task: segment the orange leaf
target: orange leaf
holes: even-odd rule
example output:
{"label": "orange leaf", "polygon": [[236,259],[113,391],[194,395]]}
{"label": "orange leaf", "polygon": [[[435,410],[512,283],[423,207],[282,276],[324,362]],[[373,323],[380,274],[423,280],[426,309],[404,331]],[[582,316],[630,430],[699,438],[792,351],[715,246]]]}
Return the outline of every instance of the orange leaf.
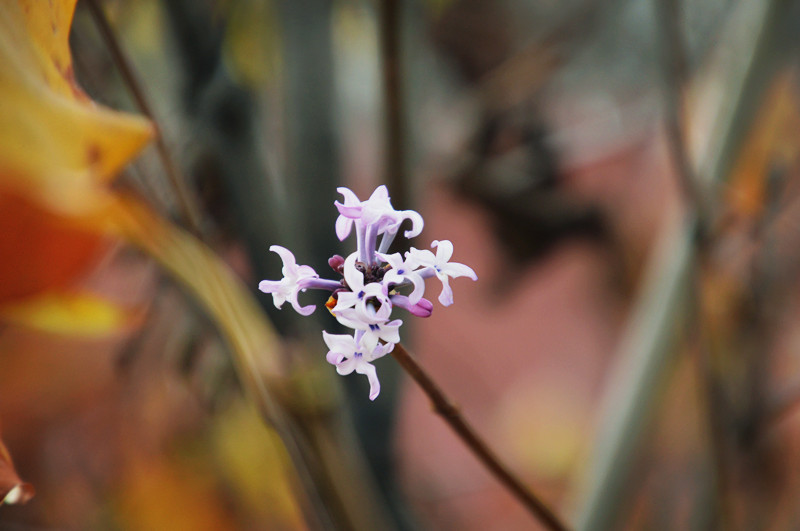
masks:
{"label": "orange leaf", "polygon": [[68,38],[76,0],[8,0],[0,3],[0,221],[4,230],[0,234],[0,304],[68,285],[94,263],[105,244],[104,238],[97,234],[97,220],[111,201],[107,183],[145,144],[154,132],[149,121],[140,117],[114,111],[95,104],[75,83]]}
{"label": "orange leaf", "polygon": [[19,0],[0,3],[0,101],[4,102],[0,110],[0,188],[10,187],[41,202],[54,210],[74,214],[84,213],[97,207],[106,198],[107,190],[102,185],[112,178],[145,144],[154,133],[150,122],[140,117],[114,111],[95,104],[75,85],[68,40],[75,0]]}
{"label": "orange leaf", "polygon": [[107,240],[96,232],[77,224],[73,220],[56,215],[24,197],[0,190],[0,224],[3,228],[0,238],[0,279],[0,304],[26,297],[51,289],[60,289],[72,283],[96,261],[107,244]]}

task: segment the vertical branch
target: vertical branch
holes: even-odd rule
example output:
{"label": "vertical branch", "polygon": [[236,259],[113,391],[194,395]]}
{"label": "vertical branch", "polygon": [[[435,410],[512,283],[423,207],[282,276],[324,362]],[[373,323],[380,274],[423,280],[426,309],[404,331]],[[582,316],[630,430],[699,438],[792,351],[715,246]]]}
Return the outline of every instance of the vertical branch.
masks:
{"label": "vertical branch", "polygon": [[694,241],[697,253],[694,266],[689,274],[690,299],[687,303],[691,315],[689,319],[690,333],[697,347],[695,363],[699,382],[709,431],[711,460],[713,464],[713,476],[710,480],[710,493],[714,501],[710,510],[711,521],[718,522],[728,515],[726,489],[728,478],[725,454],[722,397],[721,390],[711,364],[710,340],[704,319],[703,281],[709,250],[708,225],[711,221],[710,205],[697,177],[692,169],[686,146],[685,93],[688,76],[687,58],[681,26],[681,0],[657,0],[656,5],[660,31],[659,43],[662,50],[661,62],[664,80],[665,120],[666,137],[675,173],[689,209],[697,219],[696,229],[699,233]]}
{"label": "vertical branch", "polygon": [[111,26],[97,0],[86,0],[86,4],[93,19],[131,95],[142,113],[151,119],[156,129],[156,147],[171,186],[177,200],[179,210],[182,218],[192,232],[199,237],[202,233],[200,212],[195,200],[187,186],[185,180],[178,167],[175,163],[165,142],[160,128],[144,90],[135,73],[131,62],[122,48],[114,30]]}
{"label": "vertical branch", "polygon": [[[675,166],[675,172],[681,188],[688,203],[699,212],[705,212],[704,196],[693,170],[686,150],[685,133],[686,129],[684,100],[683,96],[688,76],[687,58],[680,24],[681,20],[680,0],[657,0],[656,5],[661,33],[662,64],[665,90],[665,122],[668,147]],[[705,219],[701,214],[700,219]]]}
{"label": "vertical branch", "polygon": [[402,5],[401,0],[381,0],[379,8],[379,28],[380,50],[384,96],[384,169],[385,183],[392,192],[393,201],[400,209],[408,208],[409,192],[406,181],[403,111],[403,96],[401,70],[401,21]]}
{"label": "vertical branch", "polygon": [[458,409],[433,380],[405,349],[401,344],[396,344],[392,352],[393,357],[426,394],[433,405],[435,410],[451,428],[467,447],[494,476],[548,529],[555,531],[564,531],[568,529],[540,498],[503,464],[488,445],[465,420]]}

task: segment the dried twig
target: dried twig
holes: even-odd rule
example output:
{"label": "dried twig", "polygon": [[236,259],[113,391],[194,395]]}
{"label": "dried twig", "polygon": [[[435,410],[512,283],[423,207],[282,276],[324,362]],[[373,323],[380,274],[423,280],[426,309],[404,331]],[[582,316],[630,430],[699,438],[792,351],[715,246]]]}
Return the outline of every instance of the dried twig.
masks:
{"label": "dried twig", "polygon": [[431,401],[437,414],[443,418],[469,449],[494,476],[535,516],[550,530],[566,530],[567,528],[539,497],[535,494],[515,475],[503,464],[486,443],[465,420],[458,409],[433,380],[401,344],[396,344],[391,354],[401,366],[422,389]]}
{"label": "dried twig", "polygon": [[192,193],[186,185],[186,181],[179,168],[175,163],[165,142],[160,128],[144,90],[136,75],[131,62],[122,48],[116,33],[110,24],[97,0],[86,0],[86,5],[111,55],[113,60],[124,80],[126,86],[141,112],[151,119],[156,130],[156,147],[171,186],[175,195],[182,218],[192,232],[198,236],[202,236],[201,219],[198,207]]}

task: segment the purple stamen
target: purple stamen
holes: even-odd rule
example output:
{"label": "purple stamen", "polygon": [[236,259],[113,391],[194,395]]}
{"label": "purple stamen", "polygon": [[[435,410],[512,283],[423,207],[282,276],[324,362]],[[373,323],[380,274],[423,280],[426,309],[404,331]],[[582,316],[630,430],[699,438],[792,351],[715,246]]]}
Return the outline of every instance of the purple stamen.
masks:
{"label": "purple stamen", "polygon": [[343,288],[341,282],[332,280],[315,278],[309,278],[307,279],[302,279],[298,284],[299,289],[304,291],[307,289],[319,289],[333,291]]}

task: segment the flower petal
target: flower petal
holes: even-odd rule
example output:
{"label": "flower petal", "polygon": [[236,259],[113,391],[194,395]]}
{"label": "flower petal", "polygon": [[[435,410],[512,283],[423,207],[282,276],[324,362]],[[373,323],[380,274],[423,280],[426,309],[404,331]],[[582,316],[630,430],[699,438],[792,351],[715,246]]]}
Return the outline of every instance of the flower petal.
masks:
{"label": "flower petal", "polygon": [[399,329],[402,324],[402,320],[398,319],[387,323],[381,326],[380,331],[380,338],[389,343],[398,343],[400,340]]}
{"label": "flower petal", "polygon": [[296,261],[294,256],[292,252],[286,248],[279,245],[273,245],[268,249],[273,252],[274,252],[280,256],[283,263],[284,271],[284,275],[286,275],[285,268],[291,268],[296,265]]}
{"label": "flower petal", "polygon": [[351,359],[346,359],[338,364],[337,363],[336,369],[337,373],[341,375],[347,375],[351,373],[358,368],[358,360],[355,358],[349,358]]}
{"label": "flower petal", "polygon": [[281,281],[263,280],[259,282],[259,290],[265,293],[274,293],[281,289]]}
{"label": "flower petal", "polygon": [[473,269],[463,264],[459,263],[449,263],[441,267],[443,273],[452,278],[456,278],[466,276],[470,278],[475,281],[477,281],[477,276]]}
{"label": "flower petal", "polygon": [[358,253],[352,253],[345,259],[343,274],[350,290],[356,293],[364,288],[364,277],[362,273],[356,269],[355,264],[358,257]]}
{"label": "flower petal", "polygon": [[424,226],[424,222],[422,216],[418,212],[411,210],[406,210],[401,212],[403,218],[411,220],[412,224],[412,228],[404,232],[404,236],[407,238],[413,238],[419,235],[422,231]]}
{"label": "flower petal", "polygon": [[333,334],[323,331],[323,339],[330,350],[346,356],[352,356],[355,350],[354,338],[348,334]]}
{"label": "flower petal", "polygon": [[332,310],[335,315],[342,310],[352,307],[360,301],[356,293],[350,292],[342,291],[337,294],[337,303]]}
{"label": "flower petal", "polygon": [[326,356],[326,360],[333,365],[337,365],[344,361],[345,357],[341,354],[333,351],[329,351]]}
{"label": "flower petal", "polygon": [[410,266],[413,270],[421,266],[426,266],[431,267],[437,263],[436,257],[430,250],[420,250],[413,247],[406,253],[406,265]]}
{"label": "flower petal", "polygon": [[379,343],[379,333],[368,328],[365,332],[362,338],[361,343],[362,347],[366,350],[371,352],[377,348]]}
{"label": "flower petal", "polygon": [[369,397],[373,402],[380,392],[380,385],[375,367],[367,362],[362,362],[357,365],[355,369],[357,373],[362,374],[367,376],[370,386],[370,392]]}
{"label": "flower petal", "polygon": [[315,305],[300,306],[299,302],[295,293],[293,297],[290,300],[291,304],[295,311],[301,315],[306,316],[311,315],[315,311],[316,307]]}
{"label": "flower petal", "polygon": [[353,219],[340,215],[336,220],[335,225],[335,229],[337,237],[340,241],[344,241],[349,235],[352,230],[353,223],[354,223]]}
{"label": "flower petal", "polygon": [[453,295],[452,290],[449,285],[449,278],[445,275],[437,275],[440,280],[441,280],[443,288],[438,298],[438,299],[443,306],[448,306],[453,304]]}
{"label": "flower petal", "polygon": [[453,252],[453,244],[448,240],[442,240],[440,241],[434,240],[430,246],[437,249],[436,256],[436,262],[441,265],[447,263],[452,256]]}

